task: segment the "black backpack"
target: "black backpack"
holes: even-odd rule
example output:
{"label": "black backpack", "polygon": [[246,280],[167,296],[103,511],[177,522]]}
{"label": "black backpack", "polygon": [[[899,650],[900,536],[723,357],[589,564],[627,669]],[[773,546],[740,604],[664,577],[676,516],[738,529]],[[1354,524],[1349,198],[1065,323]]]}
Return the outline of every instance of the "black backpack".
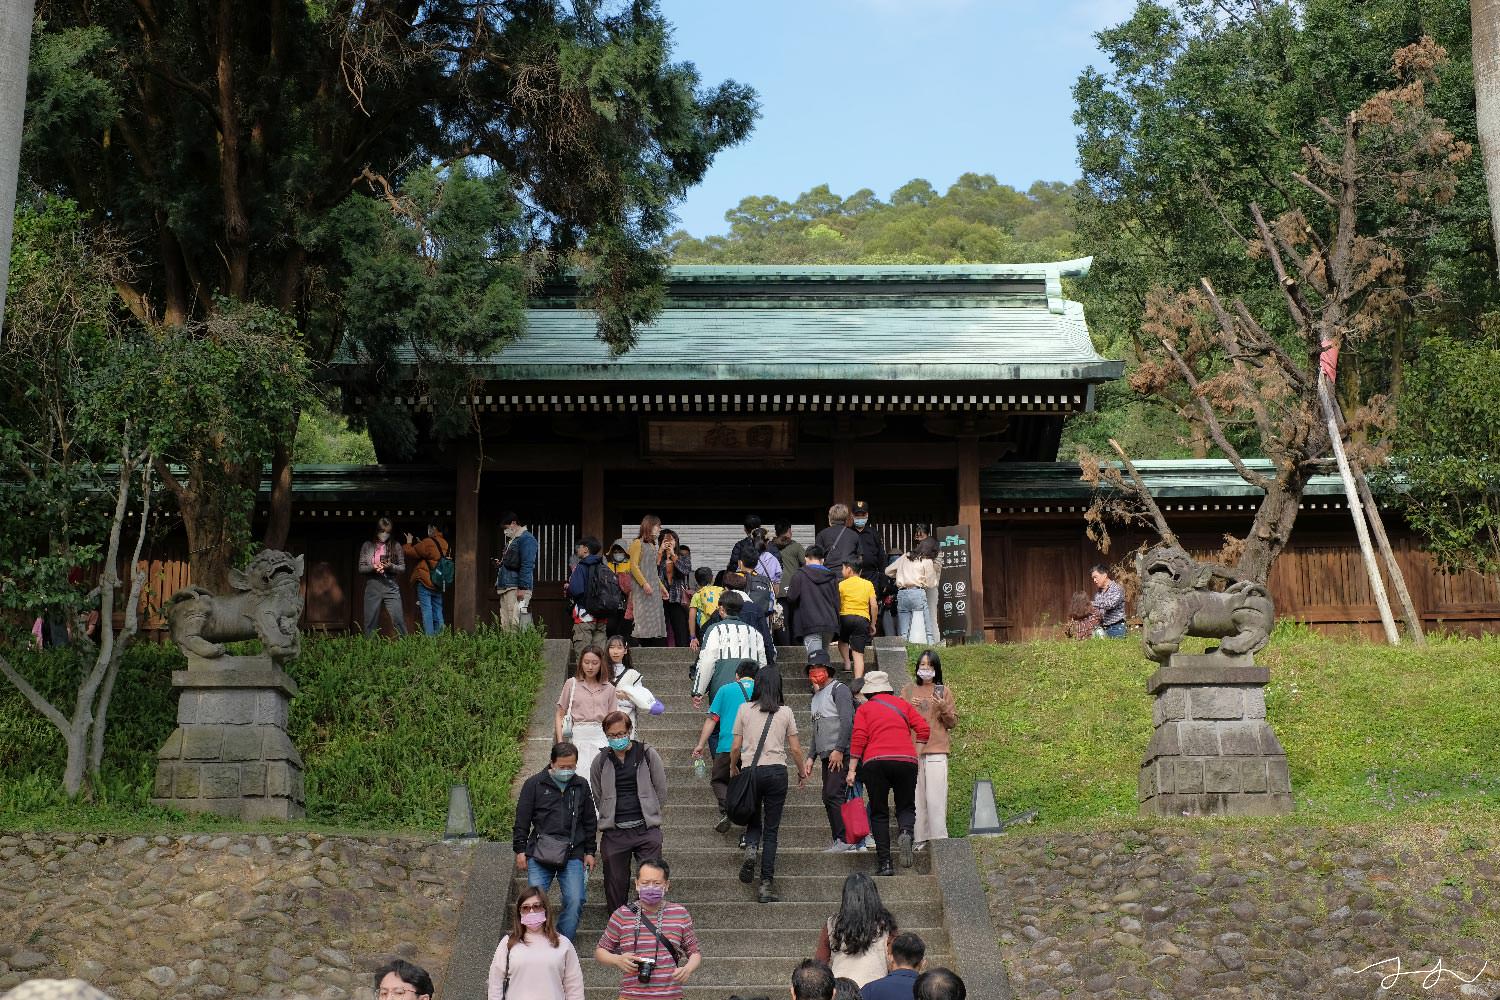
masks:
{"label": "black backpack", "polygon": [[746,595],[761,608],[764,613],[769,614],[775,599],[770,582],[766,577],[757,574],[753,574],[746,577],[745,591]]}
{"label": "black backpack", "polygon": [[602,561],[587,566],[583,605],[585,612],[596,618],[608,617],[624,609],[624,595],[616,572],[609,567],[607,563]]}

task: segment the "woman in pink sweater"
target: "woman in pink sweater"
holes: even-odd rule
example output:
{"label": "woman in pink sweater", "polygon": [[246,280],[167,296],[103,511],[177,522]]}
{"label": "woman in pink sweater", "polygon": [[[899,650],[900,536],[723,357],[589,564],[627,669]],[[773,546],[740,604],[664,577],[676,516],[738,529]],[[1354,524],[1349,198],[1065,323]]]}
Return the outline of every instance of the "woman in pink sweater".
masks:
{"label": "woman in pink sweater", "polygon": [[557,932],[547,896],[541,888],[532,885],[521,891],[515,905],[511,932],[500,941],[489,971],[488,984],[488,1000],[585,1000],[584,983],[580,963],[572,942]]}

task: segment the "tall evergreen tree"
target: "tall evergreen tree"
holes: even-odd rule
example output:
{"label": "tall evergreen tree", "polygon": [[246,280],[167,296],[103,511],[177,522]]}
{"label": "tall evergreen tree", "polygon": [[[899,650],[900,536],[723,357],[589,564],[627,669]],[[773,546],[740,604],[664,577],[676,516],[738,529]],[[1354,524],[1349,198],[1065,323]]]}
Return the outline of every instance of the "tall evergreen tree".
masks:
{"label": "tall evergreen tree", "polygon": [[[290,317],[311,358],[325,362],[346,346],[363,350],[378,373],[403,349],[432,364],[448,351],[487,348],[521,333],[527,284],[563,266],[579,266],[600,316],[600,335],[620,350],[659,303],[663,261],[657,246],[669,228],[671,206],[702,176],[717,152],[747,136],[755,114],[754,92],[732,81],[704,88],[692,64],[671,61],[670,28],[651,0],[266,0],[112,0],[84,5],[42,0],[33,54],[26,138],[26,172],[42,187],[68,194],[133,247],[136,280],[120,282],[119,294],[142,322],[177,327],[208,318],[237,301],[268,306]],[[267,543],[283,543],[289,520],[293,419],[274,434],[275,489]],[[231,552],[191,538],[195,578],[211,586],[223,578]],[[237,464],[239,488],[213,494],[241,504],[259,470]],[[221,478],[229,463],[205,452],[200,471]],[[219,502],[185,484],[178,484],[179,502]]]}

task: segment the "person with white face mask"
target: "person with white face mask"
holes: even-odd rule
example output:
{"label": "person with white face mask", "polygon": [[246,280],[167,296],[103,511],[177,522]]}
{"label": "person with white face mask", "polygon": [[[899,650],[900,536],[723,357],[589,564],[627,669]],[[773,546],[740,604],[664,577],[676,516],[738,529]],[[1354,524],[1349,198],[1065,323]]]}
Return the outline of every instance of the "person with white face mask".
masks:
{"label": "person with white face mask", "polygon": [[496,568],[496,591],[500,601],[501,628],[509,630],[519,629],[522,616],[527,614],[534,584],[539,547],[537,540],[513,512],[505,512],[500,519],[506,544],[501,557],[492,560]]}
{"label": "person with white face mask", "polygon": [[387,611],[395,631],[400,635],[407,634],[399,581],[406,568],[405,558],[401,544],[392,540],[393,523],[383,516],[377,523],[373,538],[363,543],[359,554],[358,571],[364,578],[364,611],[363,632],[367,637],[379,627],[381,610]]}
{"label": "person with white face mask", "polygon": [[900,694],[929,722],[930,734],[927,742],[918,744],[918,777],[916,793],[916,816],[914,832],[917,850],[924,850],[929,840],[948,839],[946,820],[950,731],[956,726],[956,708],[952,688],[944,685],[939,654],[929,648],[919,659],[916,671],[916,683],[905,686]]}

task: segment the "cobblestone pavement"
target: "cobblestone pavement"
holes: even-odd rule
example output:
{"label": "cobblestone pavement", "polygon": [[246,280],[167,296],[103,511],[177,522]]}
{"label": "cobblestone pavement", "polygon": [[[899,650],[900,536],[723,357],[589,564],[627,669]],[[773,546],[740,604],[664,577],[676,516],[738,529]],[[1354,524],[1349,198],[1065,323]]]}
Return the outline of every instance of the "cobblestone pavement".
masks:
{"label": "cobblestone pavement", "polygon": [[[1457,829],[1424,826],[1290,830],[1230,825],[1086,834],[1040,833],[985,841],[978,857],[1015,996],[1045,1000],[1067,996],[1086,998],[1302,998],[1478,997],[1492,1000],[1500,995],[1500,859],[1494,840]],[[1398,958],[1378,968],[1361,971],[1373,963]]]}
{"label": "cobblestone pavement", "polygon": [[393,955],[406,956],[440,977],[448,964],[469,857],[463,847],[394,838],[325,838],[318,835],[200,835],[140,837],[64,834],[0,836],[0,993],[29,978],[82,978],[121,1000],[211,1000],[215,998],[293,998],[373,1000],[370,971]]}

